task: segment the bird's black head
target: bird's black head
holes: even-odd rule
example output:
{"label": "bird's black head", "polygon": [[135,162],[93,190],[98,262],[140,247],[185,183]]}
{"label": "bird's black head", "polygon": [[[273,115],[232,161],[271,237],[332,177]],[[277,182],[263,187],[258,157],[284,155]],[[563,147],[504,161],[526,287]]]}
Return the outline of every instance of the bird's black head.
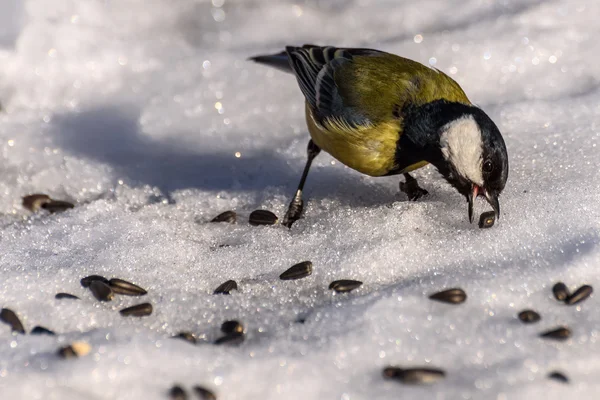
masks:
{"label": "bird's black head", "polygon": [[471,106],[465,106],[449,111],[455,114],[440,128],[440,146],[442,158],[436,166],[444,176],[461,194],[465,195],[469,204],[469,220],[473,222],[473,203],[477,196],[484,196],[499,217],[500,211],[498,197],[505,187],[508,175],[508,159],[507,150],[501,134],[494,122],[481,109]]}

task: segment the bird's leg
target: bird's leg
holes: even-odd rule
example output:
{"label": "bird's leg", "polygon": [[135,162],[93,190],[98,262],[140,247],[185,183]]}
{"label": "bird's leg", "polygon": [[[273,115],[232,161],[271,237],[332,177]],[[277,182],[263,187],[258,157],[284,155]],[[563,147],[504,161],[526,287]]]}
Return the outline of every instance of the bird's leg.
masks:
{"label": "bird's leg", "polygon": [[417,200],[423,196],[428,194],[428,191],[419,187],[417,180],[412,176],[408,173],[404,173],[405,182],[400,182],[400,190],[407,194],[409,200],[413,201]]}
{"label": "bird's leg", "polygon": [[291,229],[292,224],[299,219],[302,213],[303,209],[302,191],[310,168],[313,160],[320,153],[321,149],[311,140],[310,140],[307,147],[307,160],[298,188],[294,197],[293,198],[285,215],[282,224]]}

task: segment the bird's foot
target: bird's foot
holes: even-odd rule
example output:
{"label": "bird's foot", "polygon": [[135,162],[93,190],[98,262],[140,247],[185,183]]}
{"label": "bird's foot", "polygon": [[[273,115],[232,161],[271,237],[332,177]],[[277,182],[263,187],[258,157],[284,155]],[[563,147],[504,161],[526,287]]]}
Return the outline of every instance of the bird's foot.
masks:
{"label": "bird's foot", "polygon": [[416,201],[422,197],[428,194],[428,191],[420,187],[419,187],[418,183],[416,179],[412,179],[405,182],[400,182],[400,190],[405,193],[410,201]]}
{"label": "bird's foot", "polygon": [[291,202],[283,220],[282,225],[287,226],[285,227],[291,228],[292,224],[297,221],[301,217],[303,210],[303,201],[301,197],[295,196]]}

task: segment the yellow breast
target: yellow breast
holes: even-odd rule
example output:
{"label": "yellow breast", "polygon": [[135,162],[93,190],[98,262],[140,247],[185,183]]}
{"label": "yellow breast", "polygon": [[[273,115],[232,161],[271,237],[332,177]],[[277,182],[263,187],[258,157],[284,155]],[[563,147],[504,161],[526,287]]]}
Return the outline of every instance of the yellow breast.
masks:
{"label": "yellow breast", "polygon": [[399,136],[400,126],[398,121],[354,127],[337,120],[329,120],[322,125],[316,122],[310,108],[307,103],[306,108],[306,120],[310,134],[314,142],[322,149],[344,164],[362,173],[372,176],[381,176],[386,174],[394,168],[396,147]]}

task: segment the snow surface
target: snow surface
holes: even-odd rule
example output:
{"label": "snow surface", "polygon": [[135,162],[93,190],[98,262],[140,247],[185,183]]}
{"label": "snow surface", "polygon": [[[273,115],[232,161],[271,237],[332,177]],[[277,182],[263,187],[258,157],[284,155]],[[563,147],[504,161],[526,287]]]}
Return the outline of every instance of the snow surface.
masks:
{"label": "snow surface", "polygon": [[[165,399],[172,384],[205,385],[224,399],[532,399],[597,398],[600,394],[600,316],[597,295],[575,307],[560,305],[550,294],[553,283],[562,279],[573,289],[585,283],[600,287],[600,67],[600,2],[594,0],[516,1],[275,0],[82,0],[1,0],[0,5],[0,194],[0,306],[15,309],[28,330],[39,324],[62,334],[56,337],[11,334],[6,324],[0,324],[0,399]],[[245,220],[252,209],[268,208],[282,217],[303,168],[307,138],[301,93],[291,76],[245,61],[248,56],[280,50],[284,45],[307,43],[375,47],[431,64],[455,77],[472,99],[489,113],[502,130],[509,150],[511,173],[501,200],[502,218],[493,229],[483,230],[468,224],[466,202],[429,167],[416,174],[431,196],[413,204],[398,192],[398,177],[372,178],[360,175],[323,154],[317,158],[308,180],[306,215],[292,227],[250,227]],[[120,296],[110,303],[98,303],[78,282],[89,273],[128,279],[149,290],[144,300]],[[381,371],[386,365],[439,367],[447,371],[447,379],[431,386],[413,387],[382,380]],[[77,202],[77,208],[58,215],[31,215],[21,207],[21,196],[38,192]],[[233,318],[244,322],[248,339],[239,347],[213,346],[222,321]],[[454,307],[429,301],[426,295],[455,285],[467,290],[467,303]],[[56,349],[75,340],[90,342],[92,354],[73,361],[56,358]],[[301,281],[281,282],[277,276],[292,264],[312,259],[314,275]],[[574,337],[560,344],[536,337],[541,331],[564,324],[572,328]],[[116,310],[144,301],[154,304],[152,317],[122,318]],[[341,296],[326,289],[331,280],[360,279],[364,286]],[[241,215],[237,225],[204,223],[229,208]],[[211,294],[226,279],[237,279],[240,290],[227,297]],[[208,341],[195,346],[168,337],[186,329]],[[542,314],[540,323],[525,326],[515,316],[527,307]],[[553,369],[565,372],[572,381],[568,386],[545,378]],[[79,295],[82,301],[55,300],[53,294],[64,291]],[[479,200],[478,213],[488,209]]]}

